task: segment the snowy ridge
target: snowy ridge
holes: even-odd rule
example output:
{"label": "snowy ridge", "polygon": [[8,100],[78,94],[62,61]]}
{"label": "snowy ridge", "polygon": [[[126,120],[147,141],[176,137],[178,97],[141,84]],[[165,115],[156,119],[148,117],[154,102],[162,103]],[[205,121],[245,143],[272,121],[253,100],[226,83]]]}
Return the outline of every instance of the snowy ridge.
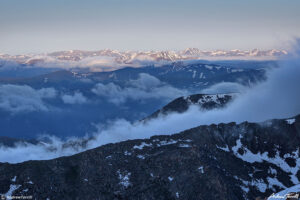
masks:
{"label": "snowy ridge", "polygon": [[88,64],[105,64],[110,63],[129,64],[133,64],[136,62],[145,61],[166,62],[170,62],[182,60],[187,60],[217,58],[235,58],[240,59],[244,57],[248,59],[255,58],[275,59],[278,56],[288,55],[288,52],[284,50],[278,50],[274,49],[270,50],[260,50],[256,49],[247,51],[237,50],[223,50],[205,51],[195,48],[188,48],[181,51],[124,51],[112,50],[108,49],[96,51],[85,51],[77,50],[61,51],[49,53],[39,54],[12,55],[4,54],[0,54],[0,59],[4,60],[8,60],[15,61],[22,64],[33,65],[39,63],[47,63],[65,61],[72,62],[76,62],[86,60]]}
{"label": "snowy ridge", "polygon": [[186,111],[191,106],[196,106],[200,108],[202,110],[209,110],[222,108],[226,106],[229,103],[236,97],[237,93],[229,93],[227,94],[197,94],[186,96],[180,97],[174,100],[159,110],[155,112],[148,117],[143,120],[145,120],[158,117],[160,115],[165,115],[172,112],[176,112],[181,113]]}

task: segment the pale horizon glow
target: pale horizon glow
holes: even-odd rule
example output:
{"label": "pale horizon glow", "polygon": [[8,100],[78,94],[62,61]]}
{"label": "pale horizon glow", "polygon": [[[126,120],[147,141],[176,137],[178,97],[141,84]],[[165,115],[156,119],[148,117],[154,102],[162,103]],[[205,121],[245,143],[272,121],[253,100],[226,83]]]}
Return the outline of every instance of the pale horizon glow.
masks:
{"label": "pale horizon glow", "polygon": [[188,0],[184,1],[170,0],[103,0],[99,1],[93,0],[82,1],[78,0],[48,0],[44,1],[34,0],[19,1],[15,0],[6,1],[0,0],[0,53],[16,54],[29,53],[42,53],[74,49],[86,50],[116,49],[121,51],[132,50],[180,50],[190,47],[194,47],[203,50],[213,50],[220,49],[224,50],[239,49],[243,50],[260,49],[284,49],[287,42],[300,35],[300,0],[267,0],[263,1],[255,0],[240,1],[234,0],[223,1],[211,0]]}

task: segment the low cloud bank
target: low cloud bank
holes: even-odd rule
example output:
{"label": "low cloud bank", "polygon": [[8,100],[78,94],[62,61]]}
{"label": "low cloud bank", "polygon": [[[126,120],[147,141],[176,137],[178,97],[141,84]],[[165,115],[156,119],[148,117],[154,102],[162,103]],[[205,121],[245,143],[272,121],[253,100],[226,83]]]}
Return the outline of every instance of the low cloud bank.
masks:
{"label": "low cloud bank", "polygon": [[154,60],[149,57],[138,57],[134,59],[124,60],[120,57],[120,58],[112,56],[88,56],[83,58],[79,60],[65,60],[55,57],[47,55],[36,55],[27,60],[23,60],[23,62],[30,66],[37,66],[45,68],[49,68],[70,69],[75,68],[88,69],[93,72],[97,72],[112,71],[126,67],[136,67],[136,68],[145,66],[150,65],[160,66],[162,65],[171,63],[171,61],[159,60]]}
{"label": "low cloud bank", "polygon": [[[17,144],[17,147],[11,147],[7,148],[7,147],[0,146],[0,162],[18,163],[21,162],[29,160],[45,160],[59,157],[67,155],[71,155],[75,153],[75,152],[79,152],[87,149],[77,145],[70,148],[65,148],[66,141],[64,141],[56,137],[52,136],[47,136],[47,137],[43,139],[47,139],[47,143],[43,142],[41,142],[37,144],[25,143],[21,143]],[[74,142],[79,141],[79,139],[77,138],[71,138],[67,141],[71,143]]]}
{"label": "low cloud bank", "polygon": [[140,73],[138,79],[129,81],[128,86],[123,88],[113,83],[105,84],[100,83],[96,84],[92,91],[94,93],[99,96],[105,97],[111,102],[115,104],[121,104],[129,100],[133,100],[156,99],[162,99],[170,100],[182,96],[187,95],[188,91],[178,89],[171,86],[162,82],[158,79],[153,76],[149,75],[150,74]]}
{"label": "low cloud bank", "polygon": [[[56,141],[51,145],[57,148],[51,151],[43,146],[19,146],[16,148],[0,148],[0,162],[11,162],[16,163],[31,159],[37,160],[42,159],[49,159],[64,155],[70,155],[88,149],[112,142],[117,142],[130,139],[145,138],[155,135],[170,134],[179,132],[194,127],[205,124],[235,122],[239,123],[244,121],[259,122],[269,119],[276,118],[285,118],[294,116],[300,113],[300,95],[299,91],[300,79],[300,48],[296,48],[296,56],[295,56],[286,61],[280,63],[281,67],[273,70],[269,72],[267,81],[241,92],[239,96],[230,104],[226,108],[207,111],[200,111],[197,107],[191,106],[187,112],[181,114],[175,113],[166,116],[151,120],[146,123],[139,122],[131,123],[122,119],[112,122],[108,127],[104,128],[99,124],[98,131],[94,134],[94,138],[88,142],[86,148],[75,147],[61,148],[62,142]],[[106,95],[114,99],[115,103],[120,103],[128,98],[139,98],[144,95],[149,96],[157,95],[150,86],[160,84],[157,80],[147,77],[139,80],[148,80],[142,84],[135,85],[131,82],[131,86],[122,90],[115,85],[99,85],[93,91],[99,95]],[[213,86],[210,90],[216,90],[217,86]],[[117,97],[124,100],[116,100]]]}
{"label": "low cloud bank", "polygon": [[55,89],[51,88],[45,88],[38,90],[26,85],[16,85],[7,84],[3,85],[0,85],[0,109],[10,112],[15,113],[21,112],[36,111],[48,111],[48,107],[44,101],[44,99],[56,98],[56,93],[57,93]]}
{"label": "low cloud bank", "polygon": [[[58,93],[56,89],[52,88],[35,89],[27,85],[19,85],[5,84],[0,86],[0,110],[6,111],[15,114],[26,112],[43,111],[49,111],[55,107],[50,105],[45,102],[46,99],[51,99],[56,98]],[[62,101],[66,104],[81,104],[88,103],[88,99],[80,92],[74,92],[74,94],[61,94]]]}

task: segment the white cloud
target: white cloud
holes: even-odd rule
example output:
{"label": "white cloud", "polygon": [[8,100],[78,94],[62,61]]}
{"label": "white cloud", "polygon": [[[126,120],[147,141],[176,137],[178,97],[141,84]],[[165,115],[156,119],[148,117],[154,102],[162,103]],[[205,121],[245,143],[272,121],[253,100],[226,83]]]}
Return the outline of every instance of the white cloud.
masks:
{"label": "white cloud", "polygon": [[125,102],[130,99],[134,100],[143,99],[165,99],[170,100],[182,96],[189,94],[187,91],[178,89],[166,84],[162,82],[158,79],[148,74],[140,73],[138,80],[132,80],[129,82],[127,87],[122,88],[114,83],[110,83],[105,85],[101,83],[96,84],[92,91],[94,93],[99,96],[107,97],[109,101],[116,104],[120,104]]}
{"label": "white cloud", "polygon": [[140,73],[139,76],[139,78],[135,80],[131,80],[129,84],[135,87],[140,88],[146,90],[150,88],[158,87],[162,84],[160,80],[155,77],[145,73]]}
{"label": "white cloud", "polygon": [[85,57],[78,61],[68,60],[64,60],[56,58],[51,56],[43,55],[36,55],[26,61],[26,63],[30,63],[32,61],[36,60],[40,60],[42,61],[37,63],[40,67],[51,68],[55,68],[68,69],[77,68],[88,69],[91,71],[96,72],[111,71],[119,69],[126,67],[140,67],[145,65],[145,63],[135,63],[131,64],[121,63],[117,62],[115,57],[103,56],[99,56]]}
{"label": "white cloud", "polygon": [[[49,141],[46,143],[42,142],[35,145],[36,144],[24,143],[19,143],[17,147],[16,148],[6,147],[0,146],[0,162],[5,161],[13,163],[16,163],[21,162],[27,160],[43,160],[52,159],[57,157],[69,155],[74,154],[74,152],[77,152],[85,150],[84,148],[81,148],[77,146],[73,148],[69,148],[64,146],[65,143],[66,142],[56,137],[51,136],[46,138]],[[75,138],[71,138],[67,140],[71,143],[73,142],[71,141],[77,141],[77,139]]]}
{"label": "white cloud", "polygon": [[20,112],[37,111],[48,111],[48,106],[45,104],[44,99],[54,98],[56,95],[56,90],[52,88],[45,88],[37,90],[29,86],[25,85],[15,85],[7,84],[5,85],[0,85],[0,109],[14,113]]}
{"label": "white cloud", "polygon": [[79,92],[75,92],[74,95],[65,94],[61,96],[62,99],[65,104],[82,104],[87,103],[87,99],[84,95],[83,97],[83,94]]}
{"label": "white cloud", "polygon": [[240,93],[246,90],[246,87],[238,83],[230,82],[223,82],[214,85],[201,91],[201,93],[206,94],[213,94],[236,93]]}

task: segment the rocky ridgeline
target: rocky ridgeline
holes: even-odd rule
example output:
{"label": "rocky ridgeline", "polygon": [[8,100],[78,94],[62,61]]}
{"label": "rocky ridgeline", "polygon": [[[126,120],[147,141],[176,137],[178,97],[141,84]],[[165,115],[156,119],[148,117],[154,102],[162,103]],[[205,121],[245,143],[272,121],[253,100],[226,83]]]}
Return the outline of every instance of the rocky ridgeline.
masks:
{"label": "rocky ridgeline", "polygon": [[32,161],[16,164],[0,163],[0,194],[7,196],[16,195],[31,196],[35,199],[151,199],[222,199],[226,200],[257,199],[262,199],[276,192],[299,183],[300,177],[300,160],[299,155],[300,133],[300,115],[294,118],[279,120],[272,120],[261,123],[250,123],[246,122],[239,124],[231,123],[196,127],[177,134],[166,136],[154,136],[149,139],[127,141],[119,143],[106,145],[71,156],[45,161]]}
{"label": "rocky ridgeline", "polygon": [[146,120],[152,119],[162,115],[166,115],[170,113],[182,113],[188,110],[189,107],[193,105],[198,107],[203,110],[208,110],[225,107],[228,103],[232,101],[236,94],[230,94],[197,94],[191,95],[184,97],[180,97],[172,101],[168,104],[155,112],[145,119]]}

